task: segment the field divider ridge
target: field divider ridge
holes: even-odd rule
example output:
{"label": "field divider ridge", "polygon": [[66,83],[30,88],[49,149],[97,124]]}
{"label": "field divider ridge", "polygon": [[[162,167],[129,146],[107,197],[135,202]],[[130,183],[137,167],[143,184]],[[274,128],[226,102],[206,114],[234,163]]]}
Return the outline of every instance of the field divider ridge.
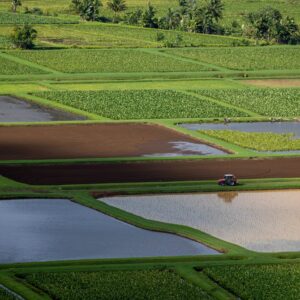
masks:
{"label": "field divider ridge", "polygon": [[220,300],[231,300],[236,299],[236,297],[223,288],[212,281],[205,275],[188,266],[179,266],[175,268],[176,272],[183,278],[199,287],[213,297],[213,299]]}
{"label": "field divider ridge", "polygon": [[[6,52],[5,53],[1,51],[0,50],[0,55],[1,57],[17,63],[20,64],[28,66],[35,69],[38,69],[45,72],[55,74],[63,74],[63,73],[52,69],[27,60],[11,55]],[[26,76],[28,76],[27,74]]]}

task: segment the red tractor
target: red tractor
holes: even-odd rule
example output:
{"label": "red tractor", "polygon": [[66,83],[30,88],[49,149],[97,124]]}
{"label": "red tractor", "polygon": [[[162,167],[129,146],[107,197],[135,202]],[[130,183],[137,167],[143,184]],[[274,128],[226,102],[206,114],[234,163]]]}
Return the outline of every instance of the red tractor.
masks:
{"label": "red tractor", "polygon": [[232,174],[225,174],[223,179],[218,180],[218,184],[222,186],[236,186],[238,183],[237,178]]}

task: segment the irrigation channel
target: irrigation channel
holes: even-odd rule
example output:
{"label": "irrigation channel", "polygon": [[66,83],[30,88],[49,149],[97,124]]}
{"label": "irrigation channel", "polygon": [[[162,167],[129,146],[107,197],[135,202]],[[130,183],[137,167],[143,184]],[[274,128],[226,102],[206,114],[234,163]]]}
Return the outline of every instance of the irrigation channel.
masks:
{"label": "irrigation channel", "polygon": [[0,122],[36,122],[57,121],[80,120],[84,120],[85,118],[81,116],[66,112],[50,108],[43,106],[11,96],[0,96]]}
{"label": "irrigation channel", "polygon": [[0,263],[29,262],[102,258],[118,258],[164,256],[179,256],[209,254],[219,254],[216,251],[194,241],[171,234],[155,232],[141,229],[120,221],[96,211],[67,200],[57,199],[46,200],[40,199],[26,199],[22,200],[0,200]]}
{"label": "irrigation channel", "polygon": [[300,212],[300,190],[287,190],[281,191],[237,192],[203,193],[174,195],[132,196],[124,196],[98,199],[108,204],[148,219],[170,223],[184,225],[198,229],[221,239],[241,246],[251,250],[263,252],[273,252],[300,251],[300,220],[299,216]]}

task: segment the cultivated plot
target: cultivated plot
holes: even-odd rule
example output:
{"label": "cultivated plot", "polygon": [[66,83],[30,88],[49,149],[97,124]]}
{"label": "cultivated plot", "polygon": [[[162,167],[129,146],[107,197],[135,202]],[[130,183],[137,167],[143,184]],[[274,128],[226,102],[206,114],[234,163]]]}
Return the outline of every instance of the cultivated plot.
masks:
{"label": "cultivated plot", "polygon": [[226,89],[204,90],[194,91],[201,95],[221,100],[222,101],[246,109],[248,109],[260,115],[274,117],[295,117],[300,116],[300,89],[296,88],[284,88],[280,89],[276,88],[262,88],[258,89],[252,88],[254,89]]}
{"label": "cultivated plot", "polygon": [[181,49],[163,50],[168,53],[184,57],[230,69],[235,70],[283,70],[300,69],[300,48],[296,46],[281,46],[279,47],[244,47],[222,48],[212,48],[190,49]]}
{"label": "cultivated plot", "polygon": [[46,159],[65,159],[88,158],[129,157],[142,156],[173,156],[196,155],[221,154],[226,154],[227,152],[175,131],[157,125],[137,124],[95,124],[91,125],[29,126],[0,127],[1,146],[0,153],[0,160]]}
{"label": "cultivated plot", "polygon": [[31,74],[43,74],[47,73],[42,70],[22,64],[16,62],[5,58],[3,57],[1,57],[1,52],[0,54],[0,67],[1,65],[0,75],[12,75]]}
{"label": "cultivated plot", "polygon": [[[45,291],[54,298],[71,299],[77,300],[86,299],[154,299],[177,300],[187,299],[192,300],[214,300],[198,286],[192,284],[184,279],[173,271],[155,269],[149,270],[124,270],[92,272],[82,272],[70,273],[66,272],[54,273],[38,273],[26,274],[25,279],[26,281],[37,288]],[[66,287],[72,286],[72,289]]]}
{"label": "cultivated plot", "polygon": [[74,49],[70,50],[54,50],[34,51],[8,52],[10,54],[35,63],[66,73],[124,73],[143,72],[147,73],[152,72],[178,72],[191,71],[195,72],[209,69],[207,67],[197,64],[163,56],[159,54],[146,52],[134,49],[129,50],[125,49],[115,50],[117,49],[103,49],[99,50],[95,49]]}
{"label": "cultivated plot", "polygon": [[34,95],[89,112],[98,114],[102,116],[117,120],[144,119],[162,119],[185,118],[196,118],[229,117],[236,117],[249,116],[246,112],[236,110],[235,108],[226,105],[219,105],[206,99],[179,91],[169,90],[155,90],[150,90],[100,91],[54,91],[33,93]]}

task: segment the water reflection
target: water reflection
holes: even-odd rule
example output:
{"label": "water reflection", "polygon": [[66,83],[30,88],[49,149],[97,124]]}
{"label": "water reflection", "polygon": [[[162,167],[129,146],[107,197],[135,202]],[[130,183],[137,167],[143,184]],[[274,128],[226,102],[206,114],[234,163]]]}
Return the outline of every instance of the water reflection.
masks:
{"label": "water reflection", "polygon": [[239,193],[235,191],[230,191],[228,192],[219,192],[217,193],[217,197],[223,201],[225,203],[232,203],[235,198],[239,195]]}

